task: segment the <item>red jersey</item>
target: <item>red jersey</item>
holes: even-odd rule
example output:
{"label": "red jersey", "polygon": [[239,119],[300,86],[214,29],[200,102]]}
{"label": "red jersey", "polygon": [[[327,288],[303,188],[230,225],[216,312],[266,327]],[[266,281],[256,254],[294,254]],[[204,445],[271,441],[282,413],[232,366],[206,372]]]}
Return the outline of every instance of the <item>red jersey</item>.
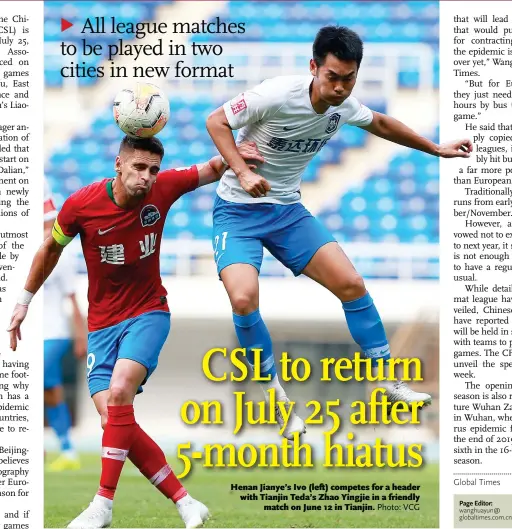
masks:
{"label": "red jersey", "polygon": [[160,172],[149,193],[137,207],[129,210],[120,208],[114,201],[112,190],[112,178],[81,188],[66,200],[55,222],[52,236],[62,245],[69,243],[75,235],[80,234],[89,279],[88,298],[89,305],[88,320],[89,332],[115,325],[125,320],[153,310],[169,310],[166,297],[167,292],[163,286],[160,274],[160,246],[165,219],[172,204],[182,195],[198,187],[198,171],[196,166],[181,170],[171,170]]}

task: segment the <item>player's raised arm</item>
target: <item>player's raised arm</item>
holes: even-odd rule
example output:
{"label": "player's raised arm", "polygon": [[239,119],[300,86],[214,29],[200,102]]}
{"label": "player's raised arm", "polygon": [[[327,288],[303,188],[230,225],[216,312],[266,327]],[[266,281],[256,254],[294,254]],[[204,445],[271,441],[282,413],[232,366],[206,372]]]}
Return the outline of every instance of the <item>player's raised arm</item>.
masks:
{"label": "player's raised arm", "polygon": [[468,158],[473,149],[472,143],[470,139],[464,139],[439,145],[420,135],[395,118],[373,111],[373,118],[370,124],[357,126],[377,136],[392,142],[436,156],[446,158],[463,157]]}
{"label": "player's raised arm", "polygon": [[270,186],[266,179],[252,171],[237,149],[232,131],[240,129],[253,123],[260,122],[272,119],[286,101],[289,96],[280,86],[278,78],[265,81],[259,85],[237,96],[214,111],[207,119],[206,127],[218,150],[238,179],[243,189],[253,197],[262,197],[270,190]]}
{"label": "player's raised arm", "polygon": [[14,309],[9,328],[7,330],[10,334],[10,347],[14,352],[17,347],[17,340],[21,338],[21,334],[20,327],[27,314],[29,304],[32,298],[42,286],[44,282],[54,269],[61,255],[63,248],[52,236],[49,235],[36,253],[33,260],[23,292],[22,292]]}
{"label": "player's raised arm", "polygon": [[[219,180],[229,166],[223,159],[222,156],[215,156],[207,162],[198,165],[198,187],[212,183]],[[257,166],[253,162],[258,162],[263,163],[264,159],[261,155],[255,143],[253,142],[242,142],[241,144],[235,147],[240,155],[247,165],[250,170],[255,169]]]}
{"label": "player's raised arm", "polygon": [[10,334],[10,346],[14,352],[17,347],[17,340],[21,338],[20,326],[26,316],[30,302],[54,269],[62,253],[63,249],[73,238],[78,232],[78,226],[75,209],[75,199],[73,195],[65,201],[54,223],[50,234],[48,233],[42,245],[36,253],[33,260],[24,289],[19,298],[12,315],[10,324],[7,330]]}
{"label": "player's raised arm", "polygon": [[233,135],[232,130],[227,119],[224,109],[221,107],[216,110],[208,117],[206,125],[208,131],[217,148],[237,177],[243,189],[253,197],[259,197],[264,196],[271,189],[266,179],[252,171],[238,151]]}

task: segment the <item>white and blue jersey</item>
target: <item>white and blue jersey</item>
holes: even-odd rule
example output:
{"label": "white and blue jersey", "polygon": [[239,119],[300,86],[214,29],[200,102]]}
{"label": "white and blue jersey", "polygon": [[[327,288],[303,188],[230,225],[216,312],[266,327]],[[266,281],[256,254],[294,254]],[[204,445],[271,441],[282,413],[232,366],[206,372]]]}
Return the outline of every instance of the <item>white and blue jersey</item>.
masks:
{"label": "white and blue jersey", "polygon": [[313,78],[309,76],[284,76],[267,80],[256,87],[239,95],[222,106],[231,129],[239,131],[235,142],[253,141],[266,161],[259,166],[257,172],[267,180],[271,187],[266,196],[255,198],[244,191],[233,171],[228,169],[219,182],[213,216],[213,244],[218,273],[231,264],[243,263],[252,265],[260,272],[264,247],[297,276],[301,273],[318,249],[334,239],[326,229],[300,202],[300,188],[302,176],[308,164],[343,124],[362,126],[370,124],[373,118],[373,112],[350,95],[340,106],[331,106],[324,114],[319,114],[313,109],[310,98],[310,88]]}
{"label": "white and blue jersey", "polygon": [[332,106],[323,114],[318,114],[312,107],[309,90],[314,77],[310,75],[305,76],[283,76],[267,80],[256,87],[239,95],[222,106],[231,129],[239,131],[235,142],[250,141],[255,142],[265,161],[259,168],[257,172],[269,182],[271,188],[266,197],[254,198],[244,191],[233,171],[228,169],[221,179],[217,190],[218,196],[227,201],[241,203],[267,203],[290,204],[300,201],[300,190],[301,178],[307,165],[344,124],[362,126],[370,124],[373,118],[371,110],[360,104],[355,97],[349,96],[340,106]]}

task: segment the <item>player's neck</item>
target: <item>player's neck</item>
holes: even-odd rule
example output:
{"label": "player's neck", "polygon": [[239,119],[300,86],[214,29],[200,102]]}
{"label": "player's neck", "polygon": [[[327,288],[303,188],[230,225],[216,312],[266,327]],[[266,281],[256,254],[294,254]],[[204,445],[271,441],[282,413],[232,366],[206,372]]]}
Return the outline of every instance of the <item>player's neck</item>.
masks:
{"label": "player's neck", "polygon": [[320,99],[320,95],[318,91],[315,86],[315,81],[313,80],[310,85],[309,90],[310,101],[314,111],[318,114],[323,114],[329,109],[330,105],[324,101]]}
{"label": "player's neck", "polygon": [[126,189],[122,183],[118,178],[115,178],[112,183],[112,188],[113,200],[115,204],[119,207],[123,209],[134,209],[140,202],[144,200],[144,196],[135,197],[131,196],[127,193]]}

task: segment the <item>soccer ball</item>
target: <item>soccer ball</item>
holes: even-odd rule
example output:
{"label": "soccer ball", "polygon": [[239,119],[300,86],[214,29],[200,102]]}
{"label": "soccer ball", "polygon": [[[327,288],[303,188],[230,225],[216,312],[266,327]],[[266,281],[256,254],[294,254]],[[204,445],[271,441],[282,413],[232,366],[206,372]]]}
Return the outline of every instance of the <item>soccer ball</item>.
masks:
{"label": "soccer ball", "polygon": [[137,138],[146,138],[154,136],[161,131],[166,124],[170,116],[169,101],[161,89],[154,85],[146,83],[137,83],[133,89],[124,89],[117,94],[114,100],[113,107],[113,113],[115,121],[122,131],[129,136]]}

